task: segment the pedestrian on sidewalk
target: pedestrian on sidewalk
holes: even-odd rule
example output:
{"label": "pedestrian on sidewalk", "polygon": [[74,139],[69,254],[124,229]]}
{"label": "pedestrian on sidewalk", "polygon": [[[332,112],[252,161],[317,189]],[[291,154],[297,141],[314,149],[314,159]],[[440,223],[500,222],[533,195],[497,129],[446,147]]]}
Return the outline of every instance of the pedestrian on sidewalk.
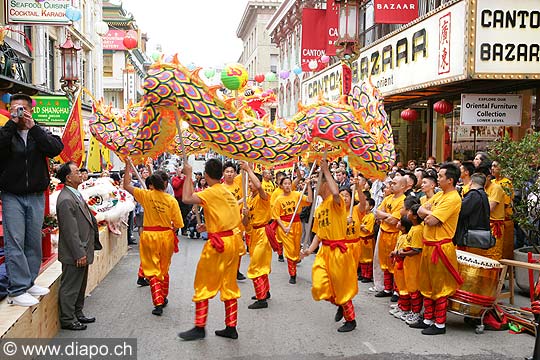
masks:
{"label": "pedestrian on sidewalk", "polygon": [[[237,299],[241,296],[236,277],[240,257],[245,250],[240,229],[241,218],[238,203],[234,195],[220,183],[223,173],[222,162],[216,159],[209,159],[205,165],[205,177],[209,187],[202,191],[194,193],[193,185],[191,181],[184,182],[183,193],[183,201],[189,204],[197,204],[202,206],[205,216],[205,223],[196,227],[199,232],[208,231],[208,240],[204,246],[197,266],[194,283],[195,325],[192,329],[178,334],[179,337],[187,341],[201,339],[207,335],[205,329],[208,313],[208,300],[216,296],[217,292],[220,291],[220,299],[225,303],[225,329],[215,331],[216,336],[238,339],[237,326]],[[192,177],[192,167],[188,164],[184,164],[184,173],[188,179]]]}
{"label": "pedestrian on sidewalk", "polygon": [[0,166],[0,186],[2,205],[6,267],[8,279],[8,303],[21,306],[31,306],[39,303],[36,297],[48,294],[49,289],[38,286],[34,282],[39,273],[42,257],[42,228],[45,203],[44,191],[48,188],[50,180],[47,158],[53,158],[61,153],[63,146],[61,139],[36,124],[32,117],[32,98],[25,94],[16,94],[11,97],[10,104],[11,117],[0,130],[0,151],[1,155]]}
{"label": "pedestrian on sidewalk", "polygon": [[94,257],[94,250],[102,250],[99,240],[99,231],[97,222],[86,202],[78,190],[78,186],[82,183],[82,176],[76,164],[70,161],[62,165],[58,171],[57,176],[61,183],[65,185],[59,194],[56,207],[59,231],[58,252],[58,259],[62,264],[62,274],[58,296],[60,325],[62,329],[75,330],[86,330],[87,324],[95,322],[95,317],[86,317],[83,312],[89,265],[93,263]]}
{"label": "pedestrian on sidewalk", "polygon": [[151,175],[147,178],[148,190],[140,189],[133,186],[131,182],[133,168],[129,160],[126,164],[126,171],[123,183],[124,189],[134,196],[144,209],[144,215],[142,231],[139,239],[141,266],[144,277],[149,279],[152,299],[155,308],[151,311],[153,315],[162,316],[163,308],[168,304],[169,282],[169,269],[173,252],[178,252],[178,240],[175,230],[184,227],[178,203],[172,195],[165,193],[166,185],[159,172]]}

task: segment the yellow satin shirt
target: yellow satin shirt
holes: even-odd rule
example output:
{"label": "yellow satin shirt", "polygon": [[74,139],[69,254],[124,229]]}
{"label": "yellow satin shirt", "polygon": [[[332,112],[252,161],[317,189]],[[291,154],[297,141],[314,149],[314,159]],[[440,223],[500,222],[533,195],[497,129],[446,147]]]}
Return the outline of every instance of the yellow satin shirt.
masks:
{"label": "yellow satin shirt", "polygon": [[321,240],[345,240],[347,229],[347,212],[344,201],[340,196],[340,204],[335,204],[333,195],[330,195],[318,206],[315,212],[313,227],[313,232],[315,232]]}
{"label": "yellow satin shirt", "polygon": [[[397,197],[393,196],[395,195],[390,195],[384,198],[383,202],[380,205],[378,209],[384,212],[391,214],[395,218],[399,220],[401,217],[400,212],[404,202],[405,195],[403,194]],[[383,231],[388,232],[396,232],[399,230],[395,226],[391,225],[384,221],[382,221],[380,227]]]}
{"label": "yellow satin shirt", "polygon": [[505,220],[505,193],[502,187],[498,184],[492,182],[487,190],[486,188],[486,193],[490,202],[496,202],[498,203],[492,211],[490,211],[490,220]]}
{"label": "yellow satin shirt", "polygon": [[[278,219],[284,215],[292,215],[296,207],[297,202],[301,199],[300,206],[298,210],[297,215],[299,215],[302,207],[311,205],[307,200],[307,196],[303,195],[297,191],[292,191],[287,195],[282,195],[276,198],[274,204],[271,203],[272,207],[272,219]],[[276,189],[277,191],[282,189]]]}
{"label": "yellow satin shirt", "polygon": [[270,221],[271,217],[271,213],[270,202],[269,198],[263,200],[258,193],[254,197],[252,196],[248,197],[249,221],[249,227],[254,227],[266,224]]}
{"label": "yellow satin shirt", "polygon": [[438,241],[446,239],[452,239],[454,236],[461,207],[461,198],[456,189],[447,193],[441,191],[437,193],[429,200],[426,202],[431,204],[432,215],[442,222],[435,226],[424,226],[424,239],[431,241]]}
{"label": "yellow satin shirt", "polygon": [[513,213],[512,207],[512,203],[514,196],[514,191],[512,181],[507,178],[502,178],[499,180],[495,179],[491,181],[494,182],[500,185],[503,189],[505,193],[505,202],[504,200],[505,208],[505,217],[506,219],[510,219]]}
{"label": "yellow satin shirt", "polygon": [[174,197],[162,191],[154,190],[146,190],[138,188],[134,188],[134,196],[137,202],[141,204],[145,211],[143,226],[155,226],[181,228],[184,226],[178,203]]}
{"label": "yellow satin shirt", "polygon": [[207,231],[212,233],[232,230],[240,226],[241,222],[240,213],[238,209],[237,201],[232,193],[222,184],[218,183],[195,194],[202,200],[202,205],[204,209],[205,222],[207,227]]}

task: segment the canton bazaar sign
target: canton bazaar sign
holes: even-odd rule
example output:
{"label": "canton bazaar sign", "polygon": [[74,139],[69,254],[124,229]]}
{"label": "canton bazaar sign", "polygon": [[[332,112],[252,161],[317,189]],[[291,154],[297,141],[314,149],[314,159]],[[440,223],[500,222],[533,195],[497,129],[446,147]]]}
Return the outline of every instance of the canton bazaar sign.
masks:
{"label": "canton bazaar sign", "polygon": [[475,73],[511,74],[540,74],[540,2],[536,0],[521,0],[517,1],[499,0],[477,0],[475,44]]}
{"label": "canton bazaar sign", "polygon": [[[351,64],[353,86],[369,79],[386,96],[411,90],[428,87],[438,81],[466,77],[464,44],[466,11],[466,2],[462,1],[442,10],[419,22],[406,27],[392,36],[361,50],[360,58]],[[306,80],[302,84],[302,101],[307,104],[314,103],[321,92],[327,100],[339,98],[341,71],[341,65],[335,65]]]}
{"label": "canton bazaar sign", "polygon": [[72,0],[46,0],[42,2],[39,2],[35,0],[4,0],[5,7],[5,14],[6,22],[10,24],[22,23],[23,24],[35,24],[58,25],[68,25],[72,23],[65,15],[67,8],[72,5]]}

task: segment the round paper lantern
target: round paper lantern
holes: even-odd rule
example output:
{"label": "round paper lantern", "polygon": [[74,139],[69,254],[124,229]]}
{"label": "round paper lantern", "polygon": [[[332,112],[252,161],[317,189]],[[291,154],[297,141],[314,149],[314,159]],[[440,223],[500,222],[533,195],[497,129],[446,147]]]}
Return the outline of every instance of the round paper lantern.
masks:
{"label": "round paper lantern", "polygon": [[72,6],[69,6],[66,10],[65,16],[71,21],[74,22],[78,21],[81,19],[82,15],[81,11],[77,8]]}
{"label": "round paper lantern", "polygon": [[280,73],[280,78],[285,80],[285,79],[289,78],[290,74],[290,71],[288,70],[282,70]]}
{"label": "round paper lantern", "polygon": [[160,59],[161,55],[159,52],[153,52],[151,56],[154,61],[158,61]]}
{"label": "round paper lantern", "polygon": [[318,64],[316,60],[311,60],[310,62],[309,60],[308,66],[310,70],[314,71],[316,68],[317,70]]}
{"label": "round paper lantern", "polygon": [[330,59],[331,58],[327,55],[323,55],[322,57],[321,55],[321,62],[325,64],[329,63]]}
{"label": "round paper lantern", "polygon": [[265,77],[266,81],[271,82],[276,81],[277,79],[277,77],[275,73],[273,72],[269,72],[265,74]]}
{"label": "round paper lantern", "polygon": [[247,84],[248,78],[248,72],[242,64],[236,63],[226,65],[221,74],[221,80],[223,84],[227,89],[232,90],[237,90],[243,88]]}
{"label": "round paper lantern", "polygon": [[11,95],[10,93],[7,93],[3,94],[1,98],[2,102],[6,103],[4,104],[9,104],[11,99]]}
{"label": "round paper lantern", "polygon": [[138,44],[138,35],[136,31],[132,30],[131,30],[126,33],[126,34],[123,40],[123,43],[126,49],[130,50],[136,48]]}
{"label": "round paper lantern", "polygon": [[265,75],[263,74],[257,74],[254,79],[257,83],[261,83],[264,82],[265,78]]}
{"label": "round paper lantern", "polygon": [[400,113],[402,119],[408,122],[413,122],[418,119],[418,113],[416,110],[409,108],[408,108],[404,110]]}
{"label": "round paper lantern", "polygon": [[98,21],[94,26],[95,31],[98,35],[102,36],[105,35],[109,31],[109,27],[107,23],[103,21]]}
{"label": "round paper lantern", "polygon": [[293,68],[293,72],[297,75],[300,75],[302,72],[302,68],[299,66],[297,66]]}
{"label": "round paper lantern", "polygon": [[211,68],[207,69],[205,69],[204,74],[206,78],[210,79],[214,77],[215,75],[215,69]]}
{"label": "round paper lantern", "polygon": [[442,114],[446,114],[452,112],[453,108],[453,105],[449,102],[445,100],[440,100],[433,105],[433,108],[437,113]]}

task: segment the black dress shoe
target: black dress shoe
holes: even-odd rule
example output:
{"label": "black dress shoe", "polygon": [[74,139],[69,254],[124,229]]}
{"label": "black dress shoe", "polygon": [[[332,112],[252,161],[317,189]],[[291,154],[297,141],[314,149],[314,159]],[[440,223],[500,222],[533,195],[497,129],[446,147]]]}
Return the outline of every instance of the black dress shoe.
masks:
{"label": "black dress shoe", "polygon": [[238,271],[237,274],[237,280],[240,281],[246,280],[246,278],[242,273]]}
{"label": "black dress shoe", "polygon": [[363,278],[359,281],[361,281],[361,283],[368,283],[373,282],[373,280],[369,278]]}
{"label": "black dress shoe", "polygon": [[71,330],[85,330],[87,329],[87,325],[81,324],[80,322],[76,321],[74,322],[66,325],[62,325],[61,327],[62,329]]}
{"label": "black dress shoe", "polygon": [[96,319],[95,317],[87,317],[83,315],[84,316],[77,317],[78,321],[83,324],[92,323],[93,323],[97,320]]}
{"label": "black dress shoe", "polygon": [[292,276],[290,276],[289,283],[290,284],[296,284],[296,275]]}
{"label": "black dress shoe", "polygon": [[381,291],[374,295],[376,297],[390,297],[392,296],[392,292],[388,292],[384,290]]}
{"label": "black dress shoe", "polygon": [[440,328],[438,327],[434,324],[431,325],[431,326],[422,330],[421,333],[424,335],[436,335],[445,334],[446,332],[446,327]]}
{"label": "black dress shoe", "polygon": [[264,299],[262,300],[258,300],[256,301],[252,304],[248,306],[248,309],[257,309],[268,308],[268,302]]}
{"label": "black dress shoe", "polygon": [[279,255],[278,257],[278,261],[280,262],[284,262],[285,261],[283,255]]}
{"label": "black dress shoe", "polygon": [[147,286],[151,285],[150,284],[148,280],[146,278],[142,277],[138,277],[137,284],[138,285],[142,287]]}
{"label": "black dress shoe", "polygon": [[152,310],[152,314],[157,316],[161,316],[163,313],[163,305],[157,305],[159,306],[154,306],[156,307]]}
{"label": "black dress shoe", "polygon": [[431,325],[426,324],[422,319],[419,319],[418,321],[414,323],[409,325],[410,328],[421,329],[426,329],[430,327]]}

